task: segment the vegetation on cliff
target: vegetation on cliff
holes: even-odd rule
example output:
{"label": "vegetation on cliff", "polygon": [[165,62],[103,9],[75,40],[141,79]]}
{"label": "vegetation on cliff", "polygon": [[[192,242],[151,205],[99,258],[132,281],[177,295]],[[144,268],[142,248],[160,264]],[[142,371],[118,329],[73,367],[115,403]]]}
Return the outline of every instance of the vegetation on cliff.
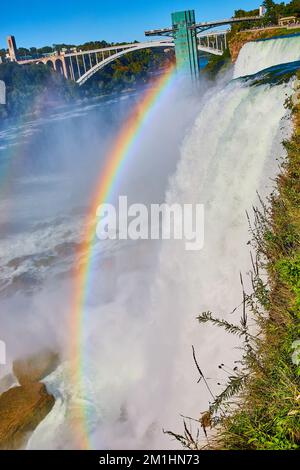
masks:
{"label": "vegetation on cliff", "polygon": [[[280,27],[276,28],[280,17],[291,16],[295,16],[300,18],[300,0],[293,0],[288,3],[276,3],[272,0],[265,0],[263,3],[266,9],[266,13],[260,23],[253,24],[253,23],[244,22],[240,24],[232,25],[228,38],[232,60],[235,61],[241,48],[242,48],[245,43],[253,40],[264,39],[281,36],[288,35],[288,34],[300,32],[300,27],[291,29]],[[235,18],[257,15],[259,10],[246,11],[244,10],[236,10],[234,16]],[[271,25],[272,28],[266,28]],[[266,29],[260,29],[261,26]]]}
{"label": "vegetation on cliff", "polygon": [[[283,2],[277,3],[272,0],[263,0],[263,6],[265,7],[266,11],[265,15],[262,19],[260,25],[262,26],[277,25],[278,21],[281,17],[294,16],[300,16],[300,0],[292,0],[289,2]],[[256,16],[260,13],[258,9],[248,11],[241,9],[235,11],[234,17],[239,18],[250,16]],[[253,28],[253,23],[245,22],[244,23],[233,25],[232,30],[233,32],[237,32],[243,30]]]}
{"label": "vegetation on cliff", "polygon": [[249,31],[231,32],[228,37],[229,49],[232,62],[235,62],[238,56],[240,51],[245,44],[251,41],[266,39],[285,36],[293,34],[300,34],[300,27],[292,30],[292,31],[285,28],[277,28],[258,30]]}
{"label": "vegetation on cliff", "polygon": [[6,105],[0,105],[0,121],[8,117],[16,117],[28,113],[35,113],[42,107],[47,107],[56,103],[67,103],[79,97],[76,84],[70,81],[66,81],[61,75],[55,72],[51,68],[41,64],[37,65],[27,65],[21,66],[15,63],[0,64],[0,80],[4,80],[6,87]]}
{"label": "vegetation on cliff", "polygon": [[289,2],[282,2],[278,3],[271,0],[264,0],[263,4],[266,9],[266,20],[276,24],[280,17],[295,16],[300,16],[300,0],[292,0]]}

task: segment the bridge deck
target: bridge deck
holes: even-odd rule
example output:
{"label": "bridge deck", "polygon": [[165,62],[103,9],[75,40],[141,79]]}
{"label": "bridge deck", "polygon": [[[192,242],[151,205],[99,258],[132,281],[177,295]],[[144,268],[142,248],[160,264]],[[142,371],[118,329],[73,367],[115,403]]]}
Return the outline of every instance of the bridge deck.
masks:
{"label": "bridge deck", "polygon": [[[203,30],[225,25],[228,24],[234,24],[243,22],[248,21],[257,21],[262,20],[262,16],[252,16],[250,17],[233,18],[210,22],[204,22],[198,23],[190,27],[190,29],[198,29]],[[145,31],[145,36],[154,36],[167,34],[171,35],[176,32],[174,28],[164,28],[162,29]]]}
{"label": "bridge deck", "polygon": [[[85,54],[89,54],[100,53],[110,51],[115,51],[133,48],[141,44],[145,45],[145,47],[148,45],[153,47],[154,43],[157,43],[158,41],[148,41],[150,42],[139,43],[141,42],[128,43],[130,44],[117,45],[99,49],[89,50],[83,50],[75,52],[66,53],[65,52],[64,57],[68,57]],[[166,40],[160,40],[159,42],[162,44],[167,43],[169,44],[172,39],[164,39]]]}
{"label": "bridge deck", "polygon": [[207,31],[201,32],[197,35],[198,39],[210,37],[221,36],[223,36],[229,33],[231,31],[228,29],[224,30],[219,30],[208,32]]}
{"label": "bridge deck", "polygon": [[211,48],[212,47],[208,47],[201,45],[202,46],[198,46],[198,50],[202,52],[211,54],[213,55],[222,56],[224,52],[223,51],[223,50]]}
{"label": "bridge deck", "polygon": [[212,28],[228,24],[235,24],[247,21],[253,22],[251,21],[261,21],[263,17],[259,16],[252,16],[250,17],[233,18],[210,22],[204,22],[198,23],[189,28],[193,29]]}
{"label": "bridge deck", "polygon": [[154,41],[156,40],[141,43],[137,42],[126,44],[111,46],[105,48],[86,50],[80,50],[75,52],[61,53],[61,55],[57,54],[42,56],[30,59],[22,60],[18,60],[17,62],[22,65],[23,64],[35,63],[41,61],[50,60],[54,60],[62,58],[74,57],[78,56],[94,54],[109,52],[114,51],[116,52],[124,50],[134,49],[140,46],[144,48],[150,47],[161,46],[166,45],[166,47],[170,47],[170,45],[173,41],[173,39],[163,39],[165,40]]}

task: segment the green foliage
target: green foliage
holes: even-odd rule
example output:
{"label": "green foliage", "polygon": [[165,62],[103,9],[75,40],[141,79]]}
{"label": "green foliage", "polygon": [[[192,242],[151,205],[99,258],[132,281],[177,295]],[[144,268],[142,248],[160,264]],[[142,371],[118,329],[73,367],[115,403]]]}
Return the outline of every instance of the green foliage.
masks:
{"label": "green foliage", "polygon": [[241,336],[245,335],[246,331],[246,329],[244,325],[239,326],[231,323],[223,319],[222,320],[213,317],[211,312],[203,312],[202,314],[197,317],[199,323],[211,323],[216,326],[220,327],[226,330],[228,333],[236,335],[241,337]]}
{"label": "green foliage", "polygon": [[291,16],[295,16],[300,15],[300,0],[293,0],[288,3],[282,2],[278,4],[272,0],[264,0],[263,4],[266,8],[267,12],[266,13],[266,19],[275,25],[280,17]]}
{"label": "green foliage", "polygon": [[278,273],[281,280],[287,284],[295,295],[295,305],[296,311],[300,319],[300,253],[293,258],[286,258],[279,260],[276,264],[276,269]]}
{"label": "green foliage", "polygon": [[43,65],[27,65],[21,66],[15,63],[0,64],[0,80],[4,81],[6,85],[7,97],[7,105],[0,107],[0,118],[18,116],[30,112],[37,112],[39,108],[46,107],[52,104],[69,102],[78,96],[78,85],[64,79],[60,74],[56,73],[50,68]]}
{"label": "green foliage", "polygon": [[[263,4],[266,9],[266,14],[264,18],[262,18],[261,22],[256,22],[255,25],[260,26],[276,25],[280,17],[293,16],[300,16],[300,0],[293,0],[288,3],[284,2],[277,3],[272,0],[264,0]],[[256,16],[260,13],[258,9],[248,11],[241,9],[235,11],[234,17],[239,18],[249,16]],[[253,22],[244,22],[244,23],[232,26],[232,32],[234,33],[245,30],[253,28]]]}
{"label": "green foliage", "polygon": [[125,88],[133,88],[139,85],[147,83],[153,74],[157,74],[168,63],[174,61],[174,54],[171,50],[169,54],[159,50],[145,49],[124,56],[118,59],[93,76],[82,88],[83,92],[90,96],[105,92],[105,93],[118,92]]}
{"label": "green foliage", "polygon": [[229,49],[227,49],[222,56],[212,55],[210,55],[208,63],[203,70],[204,74],[211,80],[215,79],[218,75],[220,72],[224,72],[230,65],[231,63],[231,57]]}
{"label": "green foliage", "polygon": [[276,24],[278,20],[280,12],[281,11],[283,11],[282,5],[276,5],[274,1],[272,0],[264,0],[263,5],[266,9],[266,20],[271,23],[274,24]]}
{"label": "green foliage", "polygon": [[[250,10],[248,11],[241,9],[234,11],[234,18],[240,18],[252,16],[258,16],[259,14],[259,9]],[[232,32],[234,32],[234,33],[239,31],[253,28],[253,22],[243,22],[243,23],[232,25]],[[256,25],[259,23],[255,23]],[[262,22],[263,24],[263,19]]]}
{"label": "green foliage", "polygon": [[[118,92],[125,88],[132,88],[147,82],[153,73],[157,73],[169,61],[175,60],[172,52],[167,54],[160,50],[156,51],[149,49],[130,54],[117,60],[96,74],[81,87],[69,80],[65,80],[63,76],[52,69],[42,64],[22,65],[15,63],[8,63],[0,64],[0,79],[5,82],[7,90],[7,106],[0,105],[0,119],[18,116],[28,113],[35,113],[44,108],[58,104],[63,104],[71,102],[77,99],[92,97],[105,93]],[[82,49],[101,48],[109,45],[104,41],[83,44]],[[22,52],[34,54],[36,50],[32,47],[30,51],[26,49]]]}

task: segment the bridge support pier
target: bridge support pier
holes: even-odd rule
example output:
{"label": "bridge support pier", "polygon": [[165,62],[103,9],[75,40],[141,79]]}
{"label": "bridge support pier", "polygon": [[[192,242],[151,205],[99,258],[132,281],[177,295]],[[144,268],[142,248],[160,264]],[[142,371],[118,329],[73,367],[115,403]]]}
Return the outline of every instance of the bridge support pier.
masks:
{"label": "bridge support pier", "polygon": [[190,28],[196,24],[195,17],[195,10],[188,10],[179,12],[172,13],[172,20],[173,28],[175,32],[174,37],[176,61],[178,71],[188,76],[192,77],[192,80],[197,80],[199,77],[199,66],[197,46],[197,35],[195,29]]}

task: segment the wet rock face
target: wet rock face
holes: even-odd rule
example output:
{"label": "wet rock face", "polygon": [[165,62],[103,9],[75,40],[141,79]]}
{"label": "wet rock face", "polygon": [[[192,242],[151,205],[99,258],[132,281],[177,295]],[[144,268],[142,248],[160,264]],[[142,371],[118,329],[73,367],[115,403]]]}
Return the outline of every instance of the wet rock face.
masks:
{"label": "wet rock face", "polygon": [[[13,374],[6,375],[0,382],[0,449],[17,449],[24,448],[30,435],[51,410],[55,402],[54,397],[48,393],[46,387],[40,381],[56,369],[59,363],[59,355],[51,350],[42,350],[34,355],[14,361],[13,366]],[[21,386],[13,386],[17,380]]]}
{"label": "wet rock face", "polygon": [[45,385],[41,383],[26,383],[28,384],[12,388],[5,392],[0,397],[0,449],[18,449],[25,446],[27,439],[37,426],[46,416],[51,410],[55,402],[54,397],[48,394]]}
{"label": "wet rock face", "polygon": [[59,355],[49,350],[44,350],[32,356],[22,359],[14,361],[13,366],[13,372],[15,376],[18,380],[21,386],[30,383],[38,382],[55,370],[59,363]]}
{"label": "wet rock face", "polygon": [[6,391],[14,385],[17,385],[15,376],[12,374],[8,374],[1,378],[0,381],[0,395],[4,392]]}

